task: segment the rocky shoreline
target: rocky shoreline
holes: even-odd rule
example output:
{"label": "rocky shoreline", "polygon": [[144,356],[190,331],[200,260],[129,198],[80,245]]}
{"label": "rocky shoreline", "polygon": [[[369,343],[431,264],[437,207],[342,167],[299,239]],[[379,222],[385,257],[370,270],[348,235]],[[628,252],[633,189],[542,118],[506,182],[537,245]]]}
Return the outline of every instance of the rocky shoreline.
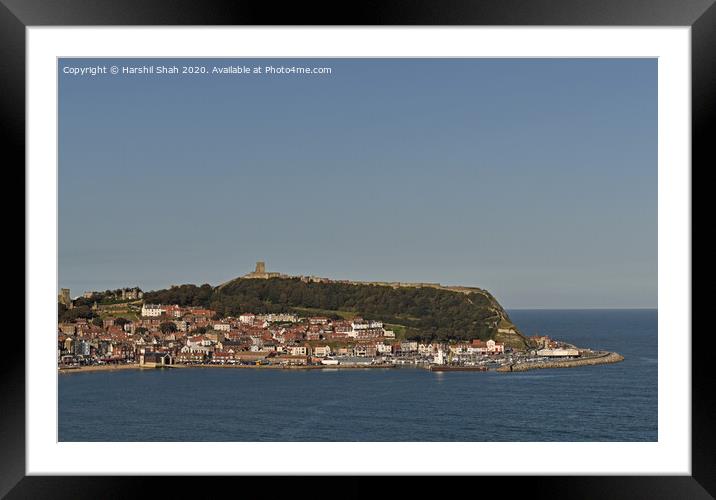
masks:
{"label": "rocky shoreline", "polygon": [[538,369],[563,368],[608,364],[620,362],[624,360],[623,356],[614,352],[609,352],[602,355],[580,359],[558,360],[542,363],[519,363],[502,366],[496,369],[497,372],[507,373],[514,372],[521,372]]}

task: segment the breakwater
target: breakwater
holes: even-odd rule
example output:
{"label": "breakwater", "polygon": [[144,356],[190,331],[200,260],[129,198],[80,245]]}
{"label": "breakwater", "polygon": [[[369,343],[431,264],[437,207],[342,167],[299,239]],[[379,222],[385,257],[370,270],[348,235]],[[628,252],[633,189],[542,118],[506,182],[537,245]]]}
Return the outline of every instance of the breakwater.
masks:
{"label": "breakwater", "polygon": [[253,370],[257,369],[272,370],[321,370],[344,369],[368,369],[395,368],[396,366],[392,364],[350,364],[328,365],[289,365],[277,364],[255,365],[231,364],[174,364],[176,365],[161,366],[156,368],[210,368],[233,369],[246,369]]}
{"label": "breakwater", "polygon": [[620,362],[624,360],[623,356],[617,353],[610,352],[602,355],[576,359],[562,360],[558,360],[540,363],[517,363],[510,365],[504,365],[495,370],[499,372],[520,372],[537,369],[565,368],[594,365],[608,364]]}

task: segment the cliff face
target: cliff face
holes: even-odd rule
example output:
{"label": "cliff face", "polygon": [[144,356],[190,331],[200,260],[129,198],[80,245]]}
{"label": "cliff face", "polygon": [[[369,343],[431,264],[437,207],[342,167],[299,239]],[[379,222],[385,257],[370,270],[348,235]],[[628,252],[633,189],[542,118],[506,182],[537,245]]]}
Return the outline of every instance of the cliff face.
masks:
{"label": "cliff face", "polygon": [[496,326],[492,336],[495,341],[504,343],[506,346],[518,349],[526,349],[531,347],[530,342],[527,338],[511,320],[508,314],[498,302],[487,290],[472,287],[446,287],[446,289],[463,293],[478,293],[483,295],[487,298],[496,317]]}
{"label": "cliff face", "polygon": [[511,327],[503,331],[498,330],[493,337],[496,342],[502,342],[507,346],[517,349],[527,349],[531,347],[530,341],[518,330],[516,326],[510,323]]}

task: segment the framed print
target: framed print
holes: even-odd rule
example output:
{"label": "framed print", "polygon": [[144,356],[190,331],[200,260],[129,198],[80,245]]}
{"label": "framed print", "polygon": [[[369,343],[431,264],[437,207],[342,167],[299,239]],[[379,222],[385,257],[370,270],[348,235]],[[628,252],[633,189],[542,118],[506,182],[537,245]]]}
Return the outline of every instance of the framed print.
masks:
{"label": "framed print", "polygon": [[292,9],[270,13],[248,2],[210,8],[154,2],[127,8],[7,1],[2,6],[3,111],[9,143],[26,163],[26,315],[24,356],[8,356],[2,380],[4,400],[2,493],[12,498],[101,496],[109,488],[162,489],[160,478],[127,476],[240,475],[353,475],[422,475],[521,476],[514,488],[590,498],[708,498],[714,492],[711,393],[705,383],[710,337],[691,327],[691,164],[712,157],[705,129],[712,113],[716,8],[710,2],[554,5],[447,2],[437,9],[388,3],[375,10],[359,9],[352,19]]}

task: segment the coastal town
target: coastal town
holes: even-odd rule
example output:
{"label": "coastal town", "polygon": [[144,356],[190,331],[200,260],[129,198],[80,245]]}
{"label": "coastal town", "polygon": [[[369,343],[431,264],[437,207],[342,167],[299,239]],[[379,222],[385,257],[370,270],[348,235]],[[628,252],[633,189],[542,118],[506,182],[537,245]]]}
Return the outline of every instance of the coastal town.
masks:
{"label": "coastal town", "polygon": [[522,350],[506,347],[504,343],[476,338],[469,341],[423,342],[403,338],[378,318],[366,318],[356,315],[349,319],[291,313],[259,314],[247,311],[235,317],[225,317],[211,309],[173,304],[152,304],[143,300],[144,292],[136,288],[116,290],[109,296],[95,292],[85,292],[79,301],[71,298],[69,289],[62,289],[57,300],[64,311],[71,311],[78,302],[88,303],[101,294],[102,304],[92,301],[93,318],[78,317],[58,323],[57,342],[57,360],[60,371],[84,371],[127,368],[231,367],[242,368],[369,368],[419,367],[435,371],[519,371],[529,368],[559,366],[570,361],[586,364],[598,364],[620,360],[608,357],[615,354],[583,349],[543,336],[528,337],[532,348]]}

